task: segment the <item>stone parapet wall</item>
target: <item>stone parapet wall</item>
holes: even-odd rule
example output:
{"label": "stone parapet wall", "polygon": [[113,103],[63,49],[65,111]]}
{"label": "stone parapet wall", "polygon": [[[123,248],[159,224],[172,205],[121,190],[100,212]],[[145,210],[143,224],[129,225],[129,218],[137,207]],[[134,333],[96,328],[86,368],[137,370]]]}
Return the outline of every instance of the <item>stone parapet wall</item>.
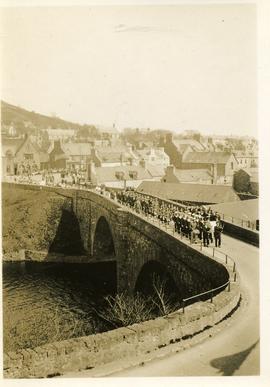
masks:
{"label": "stone parapet wall", "polygon": [[107,332],[49,344],[32,349],[27,349],[16,352],[4,354],[4,378],[40,378],[64,374],[68,372],[84,370],[123,359],[132,359],[150,352],[155,358],[155,350],[178,341],[181,349],[181,341],[202,331],[217,324],[237,308],[240,298],[239,281],[231,283],[230,291],[225,290],[214,297],[213,302],[198,302],[185,308],[185,312],[179,310],[166,316],[127,327],[117,329]]}
{"label": "stone parapet wall", "polygon": [[259,247],[259,232],[254,230],[250,230],[246,228],[244,228],[238,225],[225,221],[223,221],[224,225],[224,233],[230,236],[243,241],[247,243],[251,244],[257,247]]}

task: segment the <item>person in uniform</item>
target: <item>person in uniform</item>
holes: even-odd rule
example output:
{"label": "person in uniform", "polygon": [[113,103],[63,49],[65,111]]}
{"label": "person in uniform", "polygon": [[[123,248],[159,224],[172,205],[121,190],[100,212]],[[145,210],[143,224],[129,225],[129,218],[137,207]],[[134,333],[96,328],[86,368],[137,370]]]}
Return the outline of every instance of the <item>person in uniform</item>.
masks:
{"label": "person in uniform", "polygon": [[220,247],[221,245],[221,234],[223,230],[223,229],[222,225],[220,221],[217,221],[214,230],[215,247]]}
{"label": "person in uniform", "polygon": [[203,224],[202,235],[203,233],[203,245],[206,247],[210,246],[209,245],[209,234],[210,228],[208,222],[205,220]]}

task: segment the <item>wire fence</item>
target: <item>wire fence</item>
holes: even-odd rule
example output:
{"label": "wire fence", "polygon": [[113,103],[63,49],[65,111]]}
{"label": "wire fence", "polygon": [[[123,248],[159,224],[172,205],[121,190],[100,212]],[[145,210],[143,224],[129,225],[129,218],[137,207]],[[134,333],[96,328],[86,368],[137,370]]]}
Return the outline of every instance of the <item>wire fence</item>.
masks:
{"label": "wire fence", "polygon": [[253,231],[259,231],[259,221],[246,220],[232,216],[227,215],[223,214],[220,214],[222,220],[240,226],[240,227],[249,229]]}

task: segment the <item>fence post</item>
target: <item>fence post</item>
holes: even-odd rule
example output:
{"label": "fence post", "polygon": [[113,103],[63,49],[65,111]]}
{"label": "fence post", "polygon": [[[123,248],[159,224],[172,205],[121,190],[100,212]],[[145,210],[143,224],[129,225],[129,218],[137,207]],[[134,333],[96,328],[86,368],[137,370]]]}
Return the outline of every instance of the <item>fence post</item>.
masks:
{"label": "fence post", "polygon": [[230,282],[229,280],[228,287],[228,292],[230,292]]}
{"label": "fence post", "polygon": [[202,252],[202,240],[200,243],[200,248]]}
{"label": "fence post", "polygon": [[241,222],[242,228],[243,226],[243,220],[242,218]]}
{"label": "fence post", "polygon": [[236,265],[234,261],[233,268],[233,272],[235,272],[235,267]]}
{"label": "fence post", "polygon": [[185,302],[186,301],[182,300],[182,311],[184,314],[185,310]]}
{"label": "fence post", "polygon": [[228,261],[228,257],[226,253],[225,259],[226,265]]}
{"label": "fence post", "polygon": [[232,225],[234,222],[234,218],[232,216]]}
{"label": "fence post", "polygon": [[213,292],[211,292],[211,304],[213,301]]}
{"label": "fence post", "polygon": [[234,282],[236,282],[236,271],[234,274]]}
{"label": "fence post", "polygon": [[213,246],[213,256],[214,258],[214,253],[215,249]]}

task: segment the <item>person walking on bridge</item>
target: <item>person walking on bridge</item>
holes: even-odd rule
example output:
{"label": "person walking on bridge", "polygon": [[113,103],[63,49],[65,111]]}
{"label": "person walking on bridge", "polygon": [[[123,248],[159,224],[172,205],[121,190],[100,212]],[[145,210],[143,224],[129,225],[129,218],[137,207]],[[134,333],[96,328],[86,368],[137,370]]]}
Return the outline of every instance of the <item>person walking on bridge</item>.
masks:
{"label": "person walking on bridge", "polygon": [[220,221],[217,221],[214,230],[215,247],[220,247],[221,245],[221,234],[223,230],[223,229],[222,225]]}

